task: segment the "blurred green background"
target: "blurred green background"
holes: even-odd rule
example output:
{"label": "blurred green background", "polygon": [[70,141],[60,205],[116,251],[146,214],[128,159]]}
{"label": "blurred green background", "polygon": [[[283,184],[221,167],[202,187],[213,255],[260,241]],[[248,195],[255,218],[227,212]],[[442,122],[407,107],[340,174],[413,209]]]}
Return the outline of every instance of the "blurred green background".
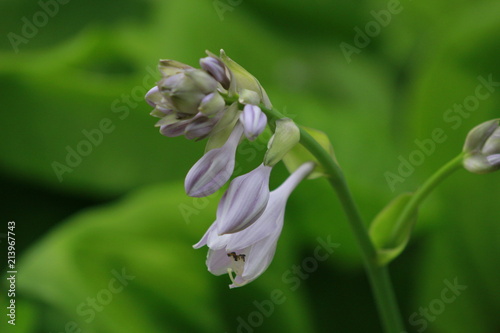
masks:
{"label": "blurred green background", "polygon": [[[246,287],[228,290],[228,276],[216,277],[205,271],[206,250],[191,249],[214,219],[219,193],[207,199],[190,199],[183,191],[183,177],[204,151],[204,143],[160,136],[142,96],[157,81],[156,65],[159,58],[170,58],[196,66],[206,49],[216,53],[221,49],[261,80],[274,105],[301,124],[327,132],[367,222],[396,194],[413,190],[440,166],[460,152],[466,133],[478,123],[500,116],[500,84],[479,88],[482,78],[500,83],[500,2],[493,0],[463,1],[358,1],[170,0],[74,1],[62,0],[1,1],[0,42],[0,143],[0,178],[2,193],[1,250],[6,251],[7,221],[16,221],[16,326],[7,325],[8,280],[2,278],[0,332],[84,332],[88,333],[183,332],[382,332],[358,251],[336,198],[322,178],[302,183],[288,201],[285,225],[274,261],[266,273]],[[463,332],[486,333],[500,332],[499,256],[500,252],[500,173],[480,176],[458,171],[426,201],[409,248],[389,266],[408,332],[450,333]],[[420,149],[415,140],[428,143],[435,128],[443,129],[447,139],[428,151],[404,180],[388,186],[387,172],[397,174],[401,161]],[[304,277],[289,272],[313,255],[319,238],[339,244],[329,258]],[[240,148],[239,174],[260,164],[263,141]],[[288,174],[281,164],[273,171],[271,185],[275,188]],[[449,283],[464,286],[449,303]],[[453,106],[465,103],[467,110],[456,113]],[[474,100],[478,88],[488,98]],[[272,302],[274,293],[283,293],[280,302]],[[79,149],[87,156],[67,157]],[[1,267],[5,278],[5,255]]]}

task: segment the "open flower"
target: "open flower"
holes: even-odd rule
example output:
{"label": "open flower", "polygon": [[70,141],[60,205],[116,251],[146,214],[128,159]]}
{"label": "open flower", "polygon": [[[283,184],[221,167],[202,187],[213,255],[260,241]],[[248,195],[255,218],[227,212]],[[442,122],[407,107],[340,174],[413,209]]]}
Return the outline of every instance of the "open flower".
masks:
{"label": "open flower", "polygon": [[[274,256],[277,244],[283,225],[286,202],[291,193],[300,182],[313,170],[314,166],[313,162],[307,162],[300,167],[279,187],[271,192],[267,206],[263,213],[257,221],[243,230],[234,234],[218,235],[217,231],[219,220],[215,221],[198,243],[192,247],[199,248],[205,245],[209,247],[206,263],[209,271],[215,275],[229,274],[232,282],[230,288],[240,287],[254,280],[268,268]],[[232,277],[234,272],[236,276]]]}
{"label": "open flower", "polygon": [[234,233],[244,229],[253,223],[260,217],[267,205],[269,197],[269,179],[272,168],[261,163],[260,166],[248,173],[233,179],[228,189],[220,201],[217,211],[217,218],[218,222],[217,231],[219,235]]}

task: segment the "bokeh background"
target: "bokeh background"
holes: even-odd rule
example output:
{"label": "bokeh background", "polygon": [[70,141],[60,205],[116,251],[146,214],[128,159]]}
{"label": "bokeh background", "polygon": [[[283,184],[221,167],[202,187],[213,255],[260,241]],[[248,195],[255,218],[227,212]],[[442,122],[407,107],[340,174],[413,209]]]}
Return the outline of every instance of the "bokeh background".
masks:
{"label": "bokeh background", "polygon": [[[0,4],[0,88],[1,107],[0,116],[1,250],[6,251],[7,221],[15,221],[17,266],[16,327],[7,324],[7,280],[1,278],[1,332],[83,332],[87,333],[186,332],[382,332],[356,245],[335,196],[322,178],[302,183],[289,200],[284,229],[273,264],[264,275],[246,287],[229,291],[227,276],[214,277],[205,270],[206,251],[191,249],[214,219],[219,193],[204,200],[188,198],[183,191],[183,177],[203,152],[204,143],[160,136],[142,96],[157,80],[156,66],[159,58],[170,58],[196,66],[206,49],[216,53],[221,49],[261,80],[275,106],[301,124],[319,129],[329,136],[367,223],[390,199],[403,192],[412,191],[440,166],[461,151],[466,132],[479,123],[500,116],[500,87],[480,88],[479,76],[500,83],[500,2],[493,0],[309,1],[219,0],[25,1],[4,0]],[[389,266],[408,332],[451,333],[459,332],[500,333],[499,251],[500,247],[500,173],[478,176],[459,170],[431,195],[420,211],[419,221],[408,249]],[[447,136],[392,188],[387,184],[387,171],[396,174],[402,161],[420,149],[415,140],[428,141],[437,127]],[[293,267],[312,257],[319,238],[339,244],[333,253],[308,275],[293,274]],[[239,149],[239,174],[260,164],[264,141]],[[461,113],[453,111],[454,105],[473,101],[477,89],[490,95]],[[454,301],[442,301],[448,284],[456,282],[465,287],[455,291]],[[288,174],[281,164],[273,171],[271,185],[276,187]],[[70,150],[83,150],[87,156],[74,157]],[[359,35],[369,27],[369,41]],[[6,256],[2,256],[2,271],[5,278]],[[272,293],[284,293],[276,304]],[[352,51],[347,57],[341,46]]]}

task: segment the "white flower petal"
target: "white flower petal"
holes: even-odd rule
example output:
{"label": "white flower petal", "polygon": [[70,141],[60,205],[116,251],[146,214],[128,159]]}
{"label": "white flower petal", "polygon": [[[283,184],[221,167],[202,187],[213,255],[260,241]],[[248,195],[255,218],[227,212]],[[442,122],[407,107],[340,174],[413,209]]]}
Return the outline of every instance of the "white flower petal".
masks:
{"label": "white flower petal", "polygon": [[246,174],[233,179],[218,207],[217,212],[218,227],[217,228],[219,234],[235,233],[244,229],[256,221],[263,212],[267,204],[269,196],[269,178],[272,168],[261,164],[259,167]]}
{"label": "white flower petal", "polygon": [[231,251],[247,247],[258,242],[264,238],[275,232],[276,229],[279,228],[283,221],[286,199],[274,192],[271,192],[267,207],[264,212],[256,222],[240,232],[233,234],[228,243],[227,244],[227,251]]}
{"label": "white flower petal", "polygon": [[263,273],[269,266],[274,256],[276,250],[277,242],[281,233],[283,223],[274,231],[274,233],[258,242],[253,245],[247,257],[246,263],[244,271],[242,275],[243,279],[251,281],[255,279]]}
{"label": "white flower petal", "polygon": [[206,232],[200,240],[199,242],[193,245],[193,248],[197,249],[203,247],[201,246],[207,245],[209,237],[210,237],[211,233],[215,230],[216,226],[216,222],[217,221],[213,222]]}
{"label": "white flower petal", "polygon": [[208,252],[207,259],[206,263],[209,271],[215,275],[221,275],[227,273],[227,269],[231,267],[231,260],[234,260],[228,256],[225,250],[211,250],[211,248]]}

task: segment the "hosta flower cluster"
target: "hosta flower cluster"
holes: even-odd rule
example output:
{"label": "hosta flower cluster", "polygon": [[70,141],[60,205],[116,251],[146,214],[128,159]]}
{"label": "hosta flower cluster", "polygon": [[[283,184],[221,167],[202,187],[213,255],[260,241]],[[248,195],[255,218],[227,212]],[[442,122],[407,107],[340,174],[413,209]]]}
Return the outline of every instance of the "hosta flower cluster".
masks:
{"label": "hosta flower cluster", "polygon": [[[261,108],[271,109],[270,100],[258,80],[221,51],[220,58],[208,52],[208,56],[200,60],[200,69],[172,60],[161,60],[158,67],[163,78],[146,95],[147,102],[153,107],[152,115],[161,118],[157,124],[162,135],[172,137],[184,135],[188,139],[207,139],[205,154],[189,171],[185,180],[185,188],[188,195],[195,197],[203,197],[213,194],[229,181],[234,171],[236,150],[242,139],[255,140],[267,126],[269,120]],[[272,169],[299,140],[299,130],[292,120],[284,118],[275,120],[274,132],[263,161],[257,168],[248,173],[233,179],[218,206],[215,221],[195,248],[207,245],[209,249],[207,264],[209,271],[216,275],[228,273],[233,282],[230,287],[241,286],[255,279],[268,267],[274,255],[278,238],[282,229],[285,205],[288,197],[301,180],[311,173],[315,165],[311,162],[303,164],[277,189],[271,192],[269,188],[269,180]]]}

